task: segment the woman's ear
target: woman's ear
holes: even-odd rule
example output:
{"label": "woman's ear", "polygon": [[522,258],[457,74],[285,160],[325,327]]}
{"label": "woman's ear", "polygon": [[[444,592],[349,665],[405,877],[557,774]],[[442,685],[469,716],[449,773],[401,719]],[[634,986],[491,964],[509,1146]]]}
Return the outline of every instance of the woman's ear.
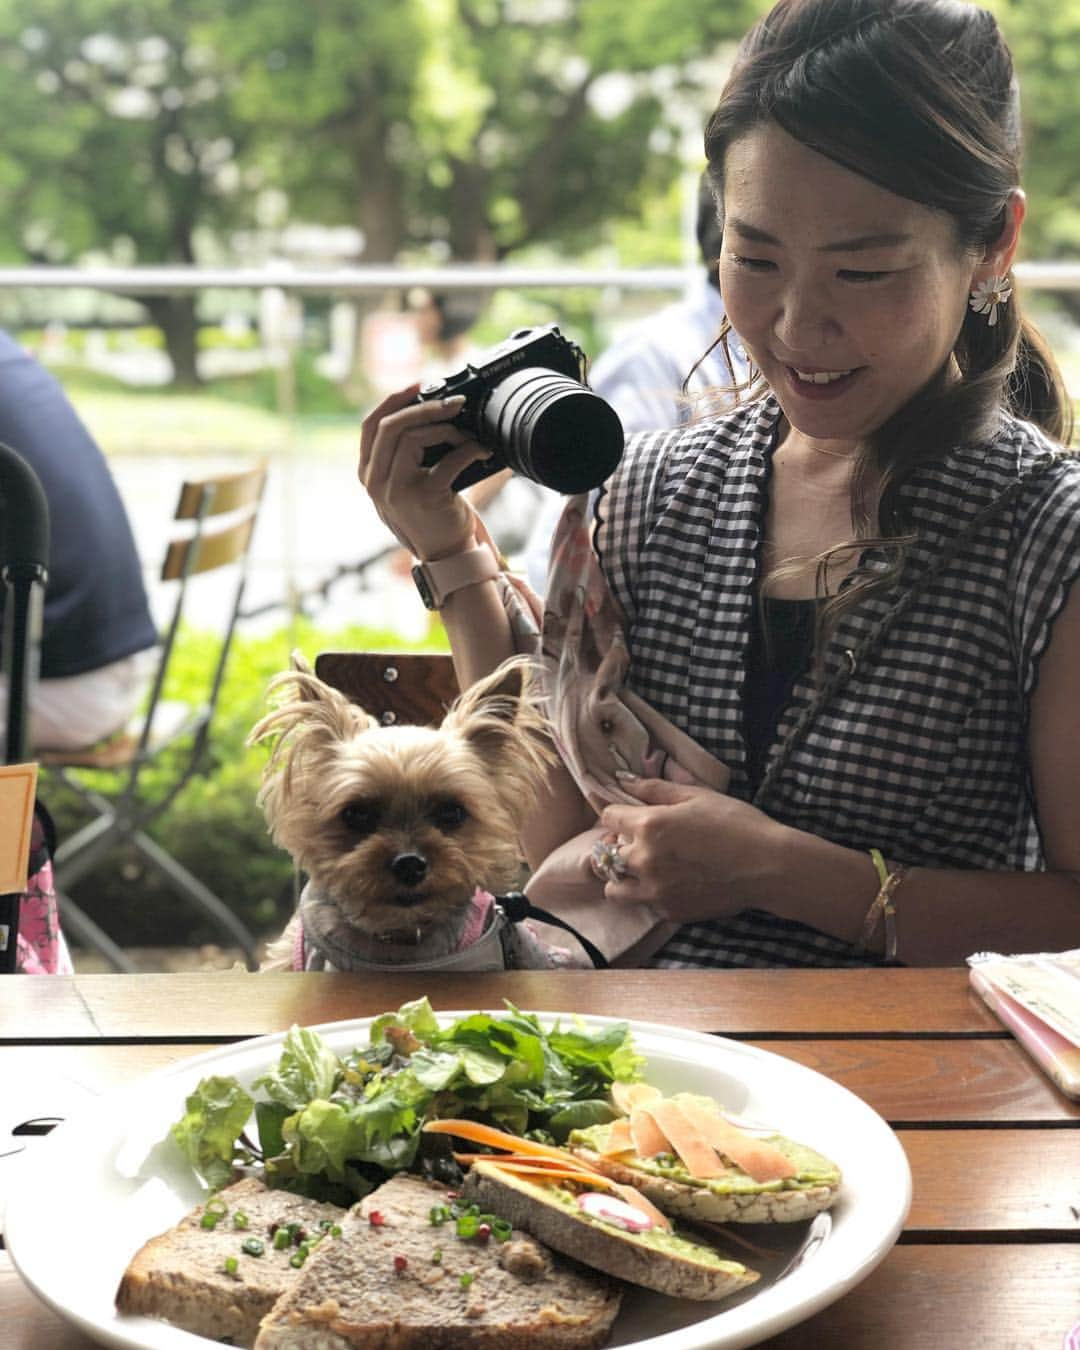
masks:
{"label": "woman's ear", "polygon": [[1015,188],[1010,193],[1006,203],[1005,222],[998,238],[986,247],[983,261],[976,270],[974,277],[975,283],[1007,276],[1013,264],[1019,241],[1022,223],[1026,214],[1026,196],[1020,188]]}

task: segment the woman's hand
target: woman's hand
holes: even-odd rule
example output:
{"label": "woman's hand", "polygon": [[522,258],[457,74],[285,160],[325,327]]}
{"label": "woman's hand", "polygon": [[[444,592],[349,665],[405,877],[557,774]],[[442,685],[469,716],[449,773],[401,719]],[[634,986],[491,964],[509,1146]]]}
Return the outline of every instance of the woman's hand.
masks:
{"label": "woman's hand", "polygon": [[[386,398],[363,420],[358,474],[384,523],[410,552],[425,562],[458,554],[475,543],[475,514],[468,503],[450,485],[469,464],[489,457],[490,452],[453,425],[451,419],[459,413],[465,401],[461,396],[421,403],[414,402],[420,385],[413,385]],[[447,442],[454,447],[432,468],[423,467],[424,454],[430,447]]]}
{"label": "woman's hand", "polygon": [[714,790],[653,779],[620,777],[620,785],[643,804],[637,806],[618,804],[605,807],[600,824],[619,841],[618,864],[625,874],[605,884],[604,898],[621,903],[647,903],[664,916],[681,923],[725,916],[754,905],[766,905],[782,843],[789,831],[753,806]]}

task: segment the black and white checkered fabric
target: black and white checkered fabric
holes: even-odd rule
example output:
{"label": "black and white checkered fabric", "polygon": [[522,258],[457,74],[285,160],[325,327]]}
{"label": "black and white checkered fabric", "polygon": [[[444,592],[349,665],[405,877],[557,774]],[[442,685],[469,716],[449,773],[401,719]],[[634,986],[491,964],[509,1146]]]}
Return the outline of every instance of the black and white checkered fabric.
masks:
{"label": "black and white checkered fabric", "polygon": [[[1039,871],[1045,865],[1031,795],[1026,748],[1027,708],[1054,619],[1080,566],[1080,465],[1027,423],[1007,418],[993,443],[955,451],[942,462],[919,468],[902,492],[917,534],[900,581],[844,616],[824,655],[826,675],[838,667],[917,576],[936,562],[947,543],[1024,472],[1054,458],[1007,506],[982,525],[889,629],[884,641],[816,716],[762,803],[763,810],[792,826],[859,850],[876,847],[897,861],[941,868]],[[634,690],[731,767],[733,794],[750,798],[742,733],[744,662],[779,408],[772,396],[689,428],[634,438],[598,505],[598,547],[608,581],[627,614]],[[865,964],[865,958],[839,940],[756,910],[732,918],[685,925],[650,962],[663,967]],[[770,760],[814,693],[809,672],[797,684],[779,722]],[[859,576],[888,567],[885,551],[867,547],[859,562]]]}

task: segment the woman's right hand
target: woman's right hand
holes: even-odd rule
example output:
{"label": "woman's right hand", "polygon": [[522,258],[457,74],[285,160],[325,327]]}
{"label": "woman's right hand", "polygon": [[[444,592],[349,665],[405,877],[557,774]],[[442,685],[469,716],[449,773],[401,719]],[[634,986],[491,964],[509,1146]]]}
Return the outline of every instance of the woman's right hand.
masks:
{"label": "woman's right hand", "polygon": [[[421,561],[433,561],[457,554],[475,544],[475,513],[467,501],[450,486],[467,465],[488,458],[490,452],[451,423],[466,401],[460,396],[420,403],[414,402],[420,386],[416,384],[388,396],[363,419],[358,475],[384,523],[404,546]],[[443,443],[455,447],[430,469],[422,462],[429,447]]]}

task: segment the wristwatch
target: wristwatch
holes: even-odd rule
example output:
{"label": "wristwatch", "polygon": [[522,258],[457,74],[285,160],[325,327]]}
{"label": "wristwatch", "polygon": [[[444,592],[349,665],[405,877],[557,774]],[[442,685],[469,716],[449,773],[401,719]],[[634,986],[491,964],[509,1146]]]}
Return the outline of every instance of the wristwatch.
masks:
{"label": "wristwatch", "polygon": [[492,551],[484,546],[474,546],[450,557],[434,561],[417,563],[412,569],[412,575],[421,599],[428,610],[438,611],[451,594],[460,589],[497,577],[500,570],[499,563]]}

